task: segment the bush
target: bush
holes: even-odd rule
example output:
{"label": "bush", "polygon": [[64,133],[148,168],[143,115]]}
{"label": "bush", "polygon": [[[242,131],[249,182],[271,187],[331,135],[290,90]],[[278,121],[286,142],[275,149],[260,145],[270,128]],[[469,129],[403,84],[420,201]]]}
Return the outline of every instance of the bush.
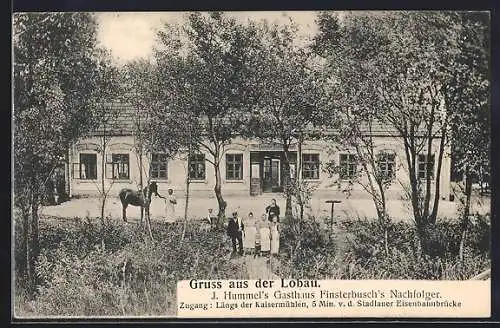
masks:
{"label": "bush", "polygon": [[[385,250],[383,229],[377,221],[364,219],[342,221],[339,231],[343,231],[344,235],[335,235],[333,244],[328,237],[325,229],[314,221],[305,221],[302,226],[302,230],[294,230],[291,224],[284,224],[283,231],[285,248],[279,266],[281,273],[287,277],[300,278],[329,279],[333,277],[337,279],[424,279],[428,280],[445,279],[458,280],[469,279],[473,276],[490,267],[490,229],[484,218],[479,218],[469,230],[464,249],[464,257],[462,261],[458,258],[461,235],[460,223],[447,220],[440,220],[426,231],[425,245],[421,245],[419,236],[413,224],[403,222],[391,223],[388,228],[388,238],[389,254]],[[302,249],[291,252],[286,250],[294,245],[300,245]],[[428,252],[421,252],[424,248]]]}
{"label": "bush", "polygon": [[332,277],[334,268],[336,262],[335,237],[329,234],[314,217],[310,217],[302,221],[294,220],[281,225],[280,242],[280,261],[274,269],[276,274],[283,278],[314,279],[325,279]]}
{"label": "bush", "polygon": [[[106,247],[104,251],[100,248],[101,220],[77,219],[70,223],[57,221],[41,221],[40,237],[41,251],[36,268],[39,285],[34,299],[28,300],[22,293],[22,288],[16,288],[16,314],[26,316],[84,316],[135,315],[174,315],[176,310],[175,303],[177,281],[195,278],[200,279],[245,279],[247,272],[245,267],[229,260],[230,246],[224,234],[212,233],[199,228],[196,223],[187,225],[184,242],[180,242],[182,224],[153,223],[152,227],[155,243],[147,242],[148,236],[134,226],[117,224],[107,219],[104,236]],[[125,279],[122,270],[127,262]]]}

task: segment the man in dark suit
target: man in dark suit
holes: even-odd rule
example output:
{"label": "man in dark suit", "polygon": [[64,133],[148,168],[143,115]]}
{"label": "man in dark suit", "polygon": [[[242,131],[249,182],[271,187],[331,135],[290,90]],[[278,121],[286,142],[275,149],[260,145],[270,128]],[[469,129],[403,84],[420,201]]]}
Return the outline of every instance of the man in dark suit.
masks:
{"label": "man in dark suit", "polygon": [[233,212],[233,216],[229,219],[227,230],[227,235],[231,238],[232,242],[233,250],[233,254],[237,253],[236,246],[236,242],[238,242],[239,254],[243,256],[243,237],[244,225],[242,219],[238,217],[237,212]]}

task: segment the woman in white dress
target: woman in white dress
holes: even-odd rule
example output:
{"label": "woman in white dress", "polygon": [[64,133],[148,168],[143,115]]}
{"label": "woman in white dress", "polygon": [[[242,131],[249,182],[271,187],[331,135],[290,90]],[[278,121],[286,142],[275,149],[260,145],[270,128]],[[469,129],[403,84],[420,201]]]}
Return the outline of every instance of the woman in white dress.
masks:
{"label": "woman in white dress", "polygon": [[266,218],[266,214],[263,214],[262,219],[259,223],[259,227],[260,253],[266,253],[270,252],[271,243],[270,236],[270,231],[269,222]]}
{"label": "woman in white dress", "polygon": [[257,231],[256,223],[252,212],[250,212],[248,216],[248,220],[245,224],[245,229],[244,233],[243,242],[244,252],[247,254],[253,254],[255,250],[256,237]]}
{"label": "woman in white dress", "polygon": [[277,216],[273,216],[271,225],[270,226],[270,240],[271,238],[270,247],[270,251],[271,255],[277,255],[279,252],[279,239],[278,220]]}

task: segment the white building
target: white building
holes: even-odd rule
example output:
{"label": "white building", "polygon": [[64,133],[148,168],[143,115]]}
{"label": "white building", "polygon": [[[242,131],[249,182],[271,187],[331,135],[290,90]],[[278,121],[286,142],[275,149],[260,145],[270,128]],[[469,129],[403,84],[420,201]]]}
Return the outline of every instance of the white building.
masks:
{"label": "white building", "polygon": [[[114,104],[113,108],[119,113],[112,127],[108,127],[108,142],[103,170],[101,149],[102,131],[98,131],[91,136],[78,140],[69,151],[69,163],[67,171],[67,187],[70,197],[97,195],[103,173],[106,185],[111,187],[111,193],[116,193],[123,187],[138,189],[140,182],[139,157],[134,148],[133,128],[130,117],[134,112],[130,107]],[[222,189],[224,196],[255,196],[265,193],[275,193],[283,190],[283,166],[284,154],[280,145],[241,138],[237,138],[225,148],[221,164]],[[315,185],[315,193],[334,197],[345,196],[346,189],[362,197],[370,197],[363,187],[352,180],[360,170],[355,153],[338,145],[333,145],[327,141],[305,141],[302,146],[302,169],[299,173],[303,180]],[[186,154],[179,154],[170,160],[162,153],[143,154],[143,178],[145,182],[151,165],[151,180],[158,182],[160,194],[170,188],[174,189],[177,195],[182,195],[186,185],[186,176],[189,168],[190,192],[193,197],[202,197],[212,195],[215,183],[214,166],[205,160],[212,158],[207,152],[194,155],[188,160]],[[403,186],[408,185],[408,175],[403,144],[398,135],[382,126],[372,130],[377,152],[381,157],[380,169],[393,179],[387,191],[388,198],[400,199],[403,192]],[[442,199],[448,199],[450,192],[450,179],[451,165],[449,149],[444,155],[440,179],[440,193]],[[422,154],[418,156],[418,176],[425,179],[427,155]],[[297,163],[297,144],[291,146],[291,171],[296,173]],[[337,173],[331,174],[327,168],[337,166]],[[439,138],[432,143],[437,151],[439,145]],[[435,174],[432,168],[430,174]]]}

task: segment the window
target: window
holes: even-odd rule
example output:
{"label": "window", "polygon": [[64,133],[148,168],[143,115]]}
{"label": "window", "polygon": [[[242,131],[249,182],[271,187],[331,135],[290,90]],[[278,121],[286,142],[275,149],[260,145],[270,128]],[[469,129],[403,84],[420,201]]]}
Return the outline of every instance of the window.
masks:
{"label": "window", "polygon": [[97,155],[95,154],[80,154],[79,173],[79,178],[85,180],[93,180],[97,179]]}
{"label": "window", "polygon": [[227,154],[226,157],[226,179],[229,180],[242,180],[243,178],[243,154]]}
{"label": "window", "polygon": [[390,152],[382,152],[378,154],[377,162],[378,166],[378,172],[382,178],[382,179],[387,180],[392,180],[395,176],[395,154]]}
{"label": "window", "polygon": [[356,173],[357,165],[356,156],[353,154],[341,154],[339,163],[340,167],[340,179],[351,179],[355,177]]}
{"label": "window", "polygon": [[152,155],[151,162],[151,178],[156,179],[167,179],[167,176],[168,158],[166,154],[157,153],[153,153]]}
{"label": "window", "polygon": [[[110,159],[109,155],[108,157],[107,166],[108,170],[111,169],[111,178],[119,180],[127,180],[130,178],[129,165],[129,154],[112,154]],[[108,175],[109,178],[109,172]]]}
{"label": "window", "polygon": [[431,178],[433,178],[434,174],[434,155],[429,156],[425,155],[418,155],[418,175],[419,179],[425,179],[429,176]]}
{"label": "window", "polygon": [[319,154],[303,154],[302,157],[302,177],[305,179],[319,179]]}
{"label": "window", "polygon": [[205,155],[203,154],[194,154],[190,156],[188,165],[189,167],[189,178],[192,180],[205,180]]}

